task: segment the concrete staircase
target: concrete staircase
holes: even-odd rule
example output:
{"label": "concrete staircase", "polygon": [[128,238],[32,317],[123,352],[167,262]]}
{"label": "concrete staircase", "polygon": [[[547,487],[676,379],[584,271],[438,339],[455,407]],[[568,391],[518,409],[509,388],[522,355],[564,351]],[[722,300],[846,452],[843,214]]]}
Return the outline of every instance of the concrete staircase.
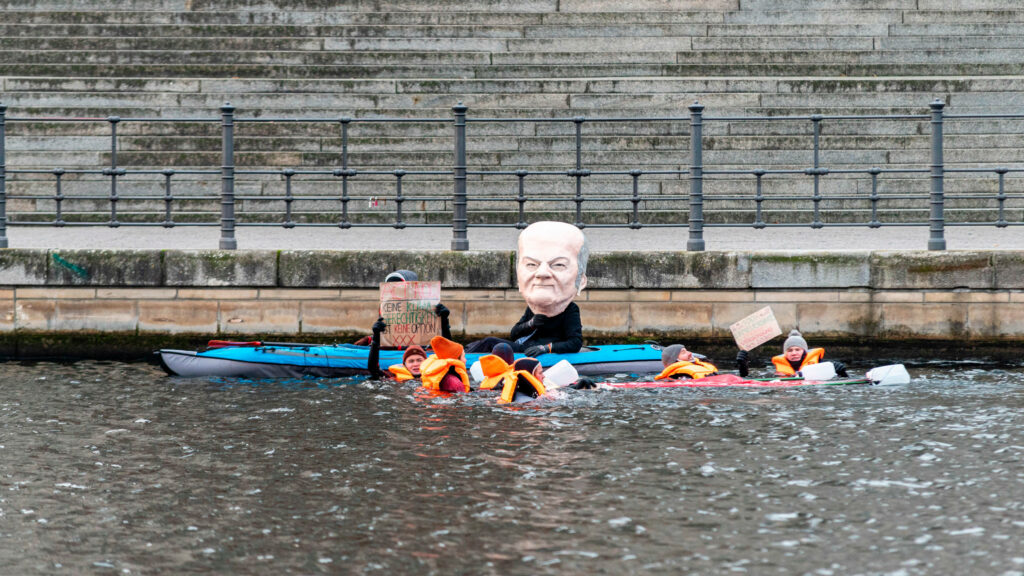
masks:
{"label": "concrete staircase", "polygon": [[[237,106],[237,117],[367,117],[450,118],[456,101],[470,106],[470,117],[558,118],[688,116],[687,106],[699,99],[710,117],[825,114],[927,114],[929,101],[941,97],[951,114],[1024,113],[1024,6],[1005,0],[963,0],[952,9],[937,0],[631,0],[417,1],[228,0],[0,0],[0,97],[11,118],[54,116],[99,117],[217,117],[225,100]],[[683,170],[689,165],[689,121],[583,123],[582,166],[589,170]],[[928,168],[930,147],[928,121],[823,121],[821,165],[831,168]],[[811,122],[707,122],[705,129],[704,169],[803,169],[812,166]],[[570,122],[469,124],[469,170],[568,171],[575,163],[574,125]],[[449,170],[453,163],[451,124],[353,123],[348,148],[349,166],[360,171]],[[342,165],[339,124],[263,123],[236,127],[236,160],[241,170],[332,169]],[[11,122],[7,126],[7,168],[101,168],[111,163],[108,123]],[[217,124],[121,122],[118,127],[118,166],[129,168],[219,169],[221,136]],[[1022,167],[1024,120],[948,120],[944,152],[948,167]],[[643,222],[686,222],[689,182],[684,175],[644,175],[639,181]],[[625,223],[631,218],[632,179],[627,175],[584,177],[586,223]],[[871,178],[864,174],[834,174],[821,179],[825,221],[868,221]],[[452,181],[447,175],[410,175],[403,178],[405,222],[448,222]],[[712,222],[752,221],[754,177],[713,175],[706,178],[706,218]],[[960,174],[947,178],[951,219],[994,221],[996,174]],[[878,204],[883,222],[927,219],[928,174],[880,176],[878,192],[895,197]],[[509,175],[470,177],[471,213],[474,222],[514,222],[518,180]],[[217,221],[220,176],[182,173],[173,177],[175,220]],[[764,177],[766,221],[809,221],[811,179],[805,176],[780,175]],[[294,202],[295,221],[333,222],[340,218],[340,178],[295,176]],[[64,219],[107,220],[109,180],[97,175],[63,175]],[[350,183],[352,221],[385,222],[394,217],[395,177],[361,174]],[[285,190],[282,176],[239,175],[241,221],[280,221]],[[162,220],[164,179],[158,175],[128,175],[119,184],[119,219]],[[526,177],[530,217],[573,218],[575,182],[564,175]],[[53,199],[10,199],[7,206],[12,221],[53,220]],[[11,196],[54,194],[52,175],[11,174],[6,188]],[[1006,202],[1008,220],[1024,219],[1024,200]],[[1021,178],[1009,172],[1004,183],[1007,194],[1024,192]]]}

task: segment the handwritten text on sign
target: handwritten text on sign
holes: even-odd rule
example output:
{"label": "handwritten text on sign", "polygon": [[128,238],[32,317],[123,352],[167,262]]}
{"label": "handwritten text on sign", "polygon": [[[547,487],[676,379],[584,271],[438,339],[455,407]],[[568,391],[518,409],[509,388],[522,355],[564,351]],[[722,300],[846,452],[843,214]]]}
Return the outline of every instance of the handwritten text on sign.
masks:
{"label": "handwritten text on sign", "polygon": [[749,351],[781,334],[781,330],[774,316],[770,307],[766,307],[731,325],[730,329],[740,349]]}
{"label": "handwritten text on sign", "polygon": [[406,347],[413,344],[424,345],[428,344],[431,338],[440,332],[439,320],[434,311],[436,304],[440,302],[441,285],[438,281],[432,282],[390,282],[380,284],[380,312],[388,326],[382,335],[382,346]]}

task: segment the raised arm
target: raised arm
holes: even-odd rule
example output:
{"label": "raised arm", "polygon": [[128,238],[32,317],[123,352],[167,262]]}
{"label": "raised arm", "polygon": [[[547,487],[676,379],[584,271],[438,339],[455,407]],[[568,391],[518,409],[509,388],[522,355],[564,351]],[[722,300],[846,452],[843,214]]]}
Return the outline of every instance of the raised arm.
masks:
{"label": "raised arm", "polygon": [[381,316],[372,326],[372,341],[371,341],[367,367],[373,379],[384,379],[386,376],[380,368],[379,361],[381,334],[387,326]]}

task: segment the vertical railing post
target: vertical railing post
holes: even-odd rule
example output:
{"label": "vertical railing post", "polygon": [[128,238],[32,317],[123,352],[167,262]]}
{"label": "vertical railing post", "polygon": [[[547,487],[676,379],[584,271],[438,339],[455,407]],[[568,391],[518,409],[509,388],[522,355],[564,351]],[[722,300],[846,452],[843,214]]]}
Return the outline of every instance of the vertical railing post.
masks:
{"label": "vertical railing post", "polygon": [[587,119],[582,116],[577,116],[572,119],[575,125],[575,169],[569,172],[575,178],[575,194],[574,198],[575,208],[575,225],[581,229],[586,228],[582,218],[582,206],[584,199],[582,193],[582,178],[585,174],[582,168],[582,125]]}
{"label": "vertical railing post", "polygon": [[460,102],[452,109],[454,114],[455,142],[453,175],[454,183],[452,233],[451,250],[464,251],[469,249],[467,230],[468,219],[467,213],[466,117],[469,108]]}
{"label": "vertical railing post", "polygon": [[0,248],[8,248],[6,205],[6,169],[5,140],[6,106],[0,103]]}
{"label": "vertical railing post", "polygon": [[705,242],[703,236],[703,171],[702,148],[702,114],[704,106],[695,101],[689,108],[691,115],[691,139],[690,194],[689,204],[690,208],[688,221],[689,235],[687,246],[687,251],[705,251]]}
{"label": "vertical railing post", "polygon": [[111,116],[107,119],[111,127],[111,163],[109,173],[111,179],[109,200],[110,206],[110,219],[107,226],[115,228],[119,226],[119,222],[117,218],[117,202],[120,200],[117,192],[117,178],[119,174],[117,163],[117,125],[121,121],[119,117],[115,116]]}
{"label": "vertical railing post", "polygon": [[235,234],[234,164],[233,121],[234,107],[228,102],[220,108],[222,115],[222,159],[221,234],[219,248],[223,250],[232,250],[237,249],[237,241]]}
{"label": "vertical railing post", "polygon": [[812,228],[819,229],[823,227],[820,216],[820,204],[822,200],[820,190],[820,178],[821,174],[820,163],[820,140],[822,115],[815,114],[811,116],[813,128],[813,194],[812,198],[813,208],[813,215]]}
{"label": "vertical railing post", "polygon": [[944,237],[944,173],[943,150],[943,115],[944,101],[936,99],[930,104],[931,112],[931,184],[928,250],[946,250],[946,241]]}

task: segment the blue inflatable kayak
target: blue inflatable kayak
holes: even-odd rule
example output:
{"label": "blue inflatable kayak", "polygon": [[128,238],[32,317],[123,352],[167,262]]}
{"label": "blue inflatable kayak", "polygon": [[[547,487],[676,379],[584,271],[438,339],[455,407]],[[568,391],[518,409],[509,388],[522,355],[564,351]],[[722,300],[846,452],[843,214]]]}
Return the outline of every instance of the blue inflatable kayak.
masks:
{"label": "blue inflatable kayak", "polygon": [[[211,348],[201,352],[166,349],[158,351],[161,365],[168,374],[187,377],[205,377],[209,376],[255,378],[328,377],[348,376],[369,373],[367,366],[369,347],[348,344],[330,345],[287,343],[249,342]],[[662,370],[660,347],[648,344],[638,345],[621,344],[589,346],[574,354],[546,354],[537,358],[545,368],[563,359],[568,360],[580,374],[589,375],[624,373],[656,373]],[[384,350],[380,351],[380,370],[402,362],[402,351]],[[467,366],[479,359],[484,354],[467,354]]]}

